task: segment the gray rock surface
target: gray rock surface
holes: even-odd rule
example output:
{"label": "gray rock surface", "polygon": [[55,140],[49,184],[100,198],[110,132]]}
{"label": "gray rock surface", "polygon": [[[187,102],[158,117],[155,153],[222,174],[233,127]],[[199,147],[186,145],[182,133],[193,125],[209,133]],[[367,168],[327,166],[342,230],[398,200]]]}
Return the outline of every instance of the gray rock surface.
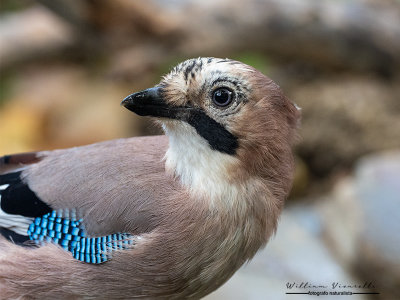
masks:
{"label": "gray rock surface", "polygon": [[0,19],[0,68],[4,68],[14,63],[48,56],[54,52],[65,48],[73,43],[71,28],[57,17],[44,8],[38,6],[26,10],[22,12],[3,16]]}
{"label": "gray rock surface", "polygon": [[368,281],[372,281],[381,295],[375,299],[400,299],[400,166],[400,151],[394,151],[366,156],[357,163],[354,176],[342,179],[336,185],[332,194],[323,201],[317,204],[316,208],[323,225],[322,233],[327,244],[341,265]]}
{"label": "gray rock surface", "polygon": [[[333,282],[348,284],[358,282],[348,274],[334,259],[320,238],[321,223],[316,212],[306,207],[286,210],[283,214],[277,232],[265,249],[259,252],[251,262],[243,267],[223,286],[215,292],[204,298],[208,300],[227,299],[233,300],[246,299],[258,300],[265,299],[310,299],[311,295],[290,295],[285,292],[329,291],[332,289],[311,288],[301,289],[287,289],[287,283],[294,283],[299,284],[307,282],[311,285],[326,285],[330,287]],[[351,300],[366,299],[361,295],[353,295]],[[324,296],[324,299],[337,299],[337,296]]]}
{"label": "gray rock surface", "polygon": [[400,151],[389,153],[365,157],[356,167],[356,192],[362,203],[363,220],[365,225],[361,234],[364,243],[374,248],[382,260],[384,260],[400,273]]}
{"label": "gray rock surface", "polygon": [[359,271],[364,274],[370,274],[386,294],[382,299],[400,299],[400,151],[387,153],[366,157],[360,161],[356,168],[356,192],[362,204],[362,211],[363,225],[359,240],[359,248],[360,256],[356,266]]}
{"label": "gray rock surface", "polygon": [[316,203],[315,208],[319,216],[322,223],[322,235],[325,242],[331,252],[337,259],[343,267],[348,269],[349,271],[353,270],[354,262],[358,260],[359,254],[359,237],[361,233],[363,225],[362,216],[362,212],[360,208],[361,203],[356,194],[354,177],[346,177],[337,182],[330,195],[323,197]]}

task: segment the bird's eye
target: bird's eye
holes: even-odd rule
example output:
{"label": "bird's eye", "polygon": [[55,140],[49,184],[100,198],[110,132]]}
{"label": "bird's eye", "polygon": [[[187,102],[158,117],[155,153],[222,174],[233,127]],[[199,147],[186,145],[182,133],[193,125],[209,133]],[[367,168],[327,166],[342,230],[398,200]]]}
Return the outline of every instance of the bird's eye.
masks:
{"label": "bird's eye", "polygon": [[218,106],[223,107],[224,107],[230,104],[231,103],[233,98],[232,91],[226,88],[219,88],[213,92],[212,99],[213,103]]}

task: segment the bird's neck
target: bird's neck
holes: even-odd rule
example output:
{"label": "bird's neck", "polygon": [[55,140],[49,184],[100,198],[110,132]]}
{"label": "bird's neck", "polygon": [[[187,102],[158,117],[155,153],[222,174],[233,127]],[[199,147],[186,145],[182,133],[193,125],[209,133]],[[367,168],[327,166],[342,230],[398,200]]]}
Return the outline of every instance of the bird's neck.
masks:
{"label": "bird's neck", "polygon": [[211,149],[206,140],[197,135],[191,127],[180,127],[171,129],[165,126],[164,130],[169,138],[169,146],[165,156],[166,166],[166,170],[174,174],[180,182],[189,192],[193,199],[201,199],[207,202],[212,209],[216,208],[221,211],[229,211],[231,214],[241,218],[245,216],[253,202],[258,202],[266,205],[268,191],[265,190],[266,186],[256,177],[239,177],[233,174],[238,173],[240,168],[240,163],[237,157],[219,152]]}
{"label": "bird's neck", "polygon": [[238,159],[234,156],[222,153],[218,151],[211,149],[207,141],[198,135],[192,127],[188,126],[175,126],[172,130],[170,126],[164,126],[164,130],[169,138],[169,146],[165,156],[166,166],[167,171],[171,171],[190,192],[205,196],[212,201],[222,197],[229,201],[237,197],[238,191],[237,191],[239,183],[232,181],[232,171],[239,163]]}
{"label": "bird's neck", "polygon": [[[189,128],[172,128],[165,126],[164,130],[169,138],[169,146],[165,156],[167,170],[174,173],[183,186],[187,188],[191,194],[190,200],[206,199],[210,205],[204,209],[204,217],[199,223],[201,227],[192,227],[193,231],[189,232],[190,236],[183,238],[191,241],[196,234],[196,228],[203,232],[205,228],[210,228],[210,231],[218,229],[210,239],[210,246],[202,245],[194,248],[193,252],[202,247],[210,250],[205,252],[212,263],[198,278],[210,278],[209,286],[216,280],[215,274],[219,274],[219,280],[225,280],[247,260],[251,258],[261,246],[265,244],[275,229],[281,207],[277,205],[265,182],[256,176],[245,179],[232,179],[232,173],[240,167],[239,161],[235,156],[227,155],[211,149],[205,140],[198,136]],[[191,212],[204,206],[193,202],[194,208],[189,205]],[[230,249],[229,253],[223,252],[219,244]],[[183,239],[180,234],[176,239]],[[185,243],[181,240],[176,243]]]}

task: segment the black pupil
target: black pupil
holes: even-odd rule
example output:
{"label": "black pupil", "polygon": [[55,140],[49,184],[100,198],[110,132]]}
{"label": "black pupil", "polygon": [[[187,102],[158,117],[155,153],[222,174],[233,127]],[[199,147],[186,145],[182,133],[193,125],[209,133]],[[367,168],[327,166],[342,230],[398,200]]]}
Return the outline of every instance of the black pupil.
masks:
{"label": "black pupil", "polygon": [[213,95],[213,101],[216,105],[220,106],[224,106],[228,105],[231,101],[232,95],[231,96],[232,92],[230,90],[223,88],[216,90]]}

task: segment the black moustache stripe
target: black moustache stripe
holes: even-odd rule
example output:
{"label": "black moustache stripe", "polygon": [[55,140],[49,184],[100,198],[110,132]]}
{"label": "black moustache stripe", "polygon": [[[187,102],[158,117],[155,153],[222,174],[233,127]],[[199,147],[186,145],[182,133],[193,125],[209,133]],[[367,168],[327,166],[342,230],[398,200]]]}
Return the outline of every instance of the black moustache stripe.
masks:
{"label": "black moustache stripe", "polygon": [[175,108],[171,108],[167,117],[171,118],[185,121],[193,127],[199,135],[205,139],[209,144],[212,149],[217,151],[231,155],[235,154],[238,147],[238,138],[227,130],[225,127],[207,115],[205,112],[197,108],[177,107]]}
{"label": "black moustache stripe", "polygon": [[208,141],[211,148],[220,152],[228,154],[233,155],[235,154],[238,147],[238,139],[223,126],[200,110],[193,110],[189,115],[187,123],[194,127],[198,134]]}
{"label": "black moustache stripe", "polygon": [[[199,135],[207,141],[212,149],[224,153],[231,155],[235,154],[238,147],[238,138],[227,130],[224,126],[207,115],[204,111],[199,108],[188,106],[173,106],[166,103],[159,88],[152,88],[131,95],[124,99],[122,103],[126,108],[141,116],[163,117],[185,121],[193,127]],[[193,67],[190,65],[189,69]]]}

